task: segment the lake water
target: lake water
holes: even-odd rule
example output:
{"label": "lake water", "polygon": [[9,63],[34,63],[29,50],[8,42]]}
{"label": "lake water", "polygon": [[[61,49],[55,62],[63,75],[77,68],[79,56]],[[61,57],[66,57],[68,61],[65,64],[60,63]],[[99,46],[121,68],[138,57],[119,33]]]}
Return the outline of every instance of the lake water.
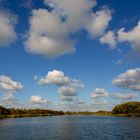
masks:
{"label": "lake water", "polygon": [[54,116],[52,117],[40,117],[26,118],[8,119],[0,120],[0,140],[140,140],[140,118],[117,117],[112,117],[84,116]]}

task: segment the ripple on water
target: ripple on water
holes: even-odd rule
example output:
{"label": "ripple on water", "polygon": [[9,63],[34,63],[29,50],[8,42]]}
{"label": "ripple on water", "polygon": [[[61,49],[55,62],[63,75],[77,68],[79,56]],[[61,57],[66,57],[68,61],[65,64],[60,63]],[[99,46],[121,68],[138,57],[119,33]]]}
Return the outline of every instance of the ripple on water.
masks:
{"label": "ripple on water", "polygon": [[9,119],[5,119],[0,121],[0,140],[95,140],[139,140],[140,138],[140,118],[117,117],[106,117],[86,116],[58,116],[54,117],[41,117],[25,118]]}

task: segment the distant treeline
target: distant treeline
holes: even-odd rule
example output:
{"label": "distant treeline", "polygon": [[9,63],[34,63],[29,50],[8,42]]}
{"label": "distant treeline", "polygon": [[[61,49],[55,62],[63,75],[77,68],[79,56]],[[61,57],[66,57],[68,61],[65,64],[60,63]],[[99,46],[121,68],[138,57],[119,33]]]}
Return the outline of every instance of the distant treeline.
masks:
{"label": "distant treeline", "polygon": [[132,116],[136,117],[140,117],[140,102],[129,102],[125,103],[115,106],[112,111],[112,114],[122,116],[130,116],[134,117]]}
{"label": "distant treeline", "polygon": [[11,108],[7,108],[0,106],[0,119],[5,118],[28,117],[46,116],[50,116],[65,115],[90,115],[107,116],[129,116],[140,117],[140,102],[129,102],[125,103],[115,106],[112,111],[103,111],[91,112],[87,111],[83,112],[74,112],[66,111],[68,112],[58,111],[42,109],[19,109]]}
{"label": "distant treeline", "polygon": [[10,116],[10,118],[14,117],[12,118],[21,117],[28,117],[43,116],[51,116],[62,115],[66,114],[62,111],[55,111],[51,110],[39,109],[19,109],[9,108],[5,108],[1,106],[0,107],[0,118],[9,118]]}
{"label": "distant treeline", "polygon": [[5,118],[13,118],[26,117],[30,117],[45,116],[50,116],[65,115],[109,115],[112,113],[108,111],[88,112],[90,111],[80,112],[73,112],[69,111],[65,112],[61,111],[48,110],[42,109],[19,109],[11,108],[7,108],[0,106],[0,119]]}

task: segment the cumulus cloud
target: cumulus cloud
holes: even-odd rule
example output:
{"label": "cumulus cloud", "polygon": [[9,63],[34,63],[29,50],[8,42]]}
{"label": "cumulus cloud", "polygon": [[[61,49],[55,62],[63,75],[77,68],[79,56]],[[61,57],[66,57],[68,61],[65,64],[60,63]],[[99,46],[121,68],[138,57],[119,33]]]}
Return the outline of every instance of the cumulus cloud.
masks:
{"label": "cumulus cloud", "polygon": [[59,93],[62,100],[66,100],[68,101],[73,100],[74,95],[75,96],[77,96],[78,92],[79,87],[80,88],[84,88],[85,87],[83,83],[81,81],[74,78],[74,79],[69,77],[64,74],[64,72],[57,70],[51,70],[53,71],[49,71],[47,75],[43,77],[39,78],[37,76],[34,77],[37,77],[37,78],[34,79],[39,81],[37,82],[41,85],[47,85],[52,84],[58,86],[58,93]]}
{"label": "cumulus cloud", "polygon": [[31,103],[36,104],[43,104],[47,102],[48,101],[44,99],[40,96],[36,96],[38,95],[34,96],[31,96],[31,100],[30,98]]}
{"label": "cumulus cloud", "polygon": [[53,109],[56,110],[73,111],[85,111],[89,110],[89,104],[88,104],[81,100],[77,99],[73,99],[69,101],[69,99],[67,103],[66,100],[65,100],[59,102],[55,102],[55,106],[53,106]]}
{"label": "cumulus cloud", "polygon": [[[105,110],[103,109],[107,110],[111,110],[113,106],[114,105],[110,102],[106,100],[93,100],[93,102],[86,102],[82,100],[76,98],[72,98],[72,101],[70,97],[70,101],[68,97],[67,99],[69,100],[66,100],[66,97],[64,100],[53,102],[53,104],[51,104],[50,108],[54,110],[72,111],[92,111]],[[71,96],[66,96],[69,97]]]}
{"label": "cumulus cloud", "polygon": [[113,78],[112,84],[116,85],[116,86],[130,89],[135,90],[140,90],[140,68],[135,68],[137,69],[132,69],[128,70],[125,72],[121,74],[114,79]]}
{"label": "cumulus cloud", "polygon": [[111,49],[115,48],[116,44],[116,38],[113,31],[109,31],[103,35],[100,39],[100,42],[103,44],[108,44],[109,45]]}
{"label": "cumulus cloud", "polygon": [[52,101],[50,101],[46,99],[45,99],[39,95],[33,95],[30,97],[30,101],[31,105],[30,103],[31,108],[46,108],[50,107],[50,106],[52,103]]}
{"label": "cumulus cloud", "polygon": [[16,16],[13,15],[7,12],[0,11],[0,28],[1,26],[0,33],[0,47],[4,47],[9,45],[10,43],[14,42],[17,38],[17,36],[15,30],[15,26],[17,19],[16,21]]}
{"label": "cumulus cloud", "polygon": [[101,101],[97,100],[93,100],[95,101],[91,103],[92,105],[98,107],[96,108],[104,106],[109,105],[109,104],[108,100],[103,100]]}
{"label": "cumulus cloud", "polygon": [[66,17],[66,21],[65,24],[67,28],[68,32],[66,33],[72,33],[79,30],[85,26],[92,10],[91,8],[92,8],[97,4],[95,0],[75,0],[77,1],[73,0],[69,1],[61,0],[45,0],[45,4],[48,5],[53,8],[53,12],[58,14],[60,18],[65,17]]}
{"label": "cumulus cloud", "polygon": [[134,51],[134,52],[139,54],[140,52],[140,21],[139,21],[136,27],[135,27],[128,31],[124,31],[127,30],[125,28],[121,28],[118,32],[118,38],[119,42],[127,42],[131,43],[132,47],[132,48]]}
{"label": "cumulus cloud", "polygon": [[47,75],[45,77],[41,77],[39,81],[39,84],[42,85],[54,84],[60,86],[64,85],[69,83],[70,80],[69,77],[65,76],[63,72],[62,71],[54,70],[53,71],[49,71]]}
{"label": "cumulus cloud", "polygon": [[45,5],[49,6],[51,9],[50,11],[46,9],[40,9],[34,10],[32,11],[32,15],[29,22],[30,22],[30,28],[25,43],[25,47],[28,52],[36,54],[40,54],[49,57],[58,57],[58,56],[66,54],[75,52],[75,47],[76,43],[74,39],[72,39],[71,35],[72,35],[83,29],[88,31],[91,35],[96,36],[102,35],[107,27],[112,17],[111,16],[111,10],[107,7],[102,8],[101,10],[94,13],[93,12],[92,8],[96,5],[96,1],[94,0],[72,0],[68,1],[64,0],[44,0]]}
{"label": "cumulus cloud", "polygon": [[79,99],[75,99],[74,102],[79,105],[85,105],[87,103],[84,101]]}
{"label": "cumulus cloud", "polygon": [[25,43],[26,50],[31,53],[45,55],[43,56],[52,57],[57,57],[61,55],[69,53],[73,53],[75,50],[74,46],[74,42],[64,35],[66,31],[62,31],[66,29],[65,28],[59,19],[54,15],[53,15],[46,10],[44,9],[38,9],[40,10],[35,10],[34,9],[32,18],[30,18],[30,24],[31,28],[28,35],[28,39]]}
{"label": "cumulus cloud", "polygon": [[59,87],[62,86],[66,85],[74,88],[84,88],[84,84],[80,81],[76,79],[73,79],[65,75],[63,71],[55,70],[51,70],[53,71],[49,71],[47,75],[43,77],[39,78],[37,77],[39,76],[34,76],[34,79],[39,81],[37,82],[41,85],[46,85],[53,84],[59,86]]}
{"label": "cumulus cloud", "polygon": [[113,106],[113,104],[107,100],[92,100],[94,101],[89,104],[90,105],[89,108],[90,111],[94,111],[105,110],[111,110]]}
{"label": "cumulus cloud", "polygon": [[91,97],[94,98],[96,98],[108,96],[108,93],[105,89],[101,88],[96,88],[94,92],[92,94],[91,92]]}
{"label": "cumulus cloud", "polygon": [[32,12],[32,16],[30,19],[30,29],[28,37],[28,40],[25,42],[26,50],[31,53],[40,54],[50,57],[56,57],[63,54],[74,51],[73,44],[73,42],[66,37],[65,36],[67,31],[63,24],[60,20],[58,16],[58,15],[50,13],[50,12],[44,9],[38,9],[40,10],[35,10]]}
{"label": "cumulus cloud", "polygon": [[1,75],[0,78],[0,89],[4,91],[4,95],[0,100],[0,104],[7,107],[16,107],[20,105],[15,97],[15,95],[14,95],[16,91],[20,90],[24,87],[23,86],[20,82],[13,81],[10,77],[3,75]]}
{"label": "cumulus cloud", "polygon": [[23,85],[19,82],[13,81],[10,77],[3,75],[1,75],[0,78],[0,89],[4,90],[4,91],[12,93],[17,91],[18,90],[22,89],[23,87]]}
{"label": "cumulus cloud", "polygon": [[70,83],[71,86],[74,87],[84,88],[85,86],[82,82],[76,79],[72,79]]}
{"label": "cumulus cloud", "polygon": [[77,91],[76,88],[67,86],[61,86],[58,91],[61,95],[66,96],[76,96],[77,95]]}
{"label": "cumulus cloud", "polygon": [[17,108],[18,106],[18,108],[22,106],[21,103],[18,102],[18,101],[13,94],[9,93],[5,93],[3,97],[0,98],[0,105],[3,106],[4,106],[8,108],[14,107]]}
{"label": "cumulus cloud", "polygon": [[72,102],[73,101],[73,97],[71,96],[62,96],[64,95],[60,96],[61,100],[64,101],[68,101]]}
{"label": "cumulus cloud", "polygon": [[93,13],[91,17],[91,21],[89,22],[88,29],[89,33],[94,37],[103,35],[105,31],[108,26],[108,25],[112,18],[111,14],[111,10],[107,7],[105,7],[101,10],[96,12],[95,14]]}
{"label": "cumulus cloud", "polygon": [[115,93],[113,97],[119,99],[127,100],[136,98],[138,95],[139,94],[133,93],[126,94],[122,93],[116,93],[116,95]]}

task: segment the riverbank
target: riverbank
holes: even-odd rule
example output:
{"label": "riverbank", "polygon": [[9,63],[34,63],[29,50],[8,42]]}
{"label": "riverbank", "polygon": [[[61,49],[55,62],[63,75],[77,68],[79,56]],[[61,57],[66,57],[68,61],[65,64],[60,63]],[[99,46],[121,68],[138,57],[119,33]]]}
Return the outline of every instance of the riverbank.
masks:
{"label": "riverbank", "polygon": [[76,113],[66,114],[67,113],[63,114],[59,115],[61,114],[57,115],[59,114],[52,115],[54,114],[27,114],[13,115],[0,115],[0,119],[13,118],[21,118],[36,117],[40,117],[55,116],[65,116],[63,115],[73,116],[71,115],[80,116],[78,115],[86,116],[90,115],[91,116],[105,116],[120,117],[140,117],[140,114],[114,114],[110,112],[108,113],[101,113],[97,112],[94,112],[90,113],[87,114],[86,112],[86,114],[82,113],[84,114],[80,113],[81,114]]}
{"label": "riverbank", "polygon": [[51,110],[41,109],[21,109],[9,108],[5,108],[1,106],[0,107],[0,119],[9,118],[13,118],[30,117],[39,117],[50,116],[54,116],[71,115],[90,115],[99,116],[103,116],[126,117],[140,117],[140,102],[128,102],[126,103],[125,103],[115,106],[112,111],[106,111],[102,110],[95,112],[91,112],[87,111],[83,112],[74,112],[66,111],[68,112],[60,111]]}

